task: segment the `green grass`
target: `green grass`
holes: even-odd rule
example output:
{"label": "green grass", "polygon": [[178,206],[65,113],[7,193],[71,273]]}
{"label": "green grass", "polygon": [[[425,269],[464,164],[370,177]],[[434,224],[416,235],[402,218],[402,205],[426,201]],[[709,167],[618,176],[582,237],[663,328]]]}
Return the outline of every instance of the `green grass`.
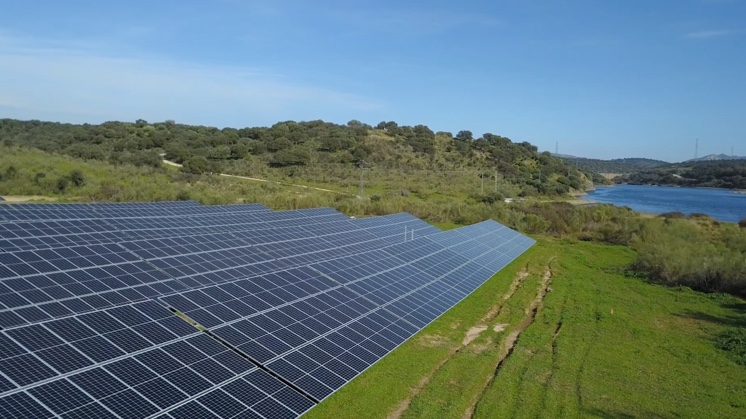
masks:
{"label": "green grass", "polygon": [[[393,412],[425,376],[430,380],[414,398],[402,417],[461,417],[468,405],[479,399],[474,416],[480,418],[509,417],[731,417],[746,417],[746,367],[735,362],[731,354],[717,346],[718,339],[727,331],[746,328],[746,302],[723,294],[703,294],[684,288],[666,288],[624,276],[624,270],[636,256],[630,248],[541,238],[537,245],[450,311],[307,414],[308,418],[344,417],[381,418]],[[541,274],[552,257],[552,287],[532,324],[522,332],[512,353],[500,367],[493,383],[481,392],[494,373],[502,341],[526,315],[524,311],[537,292]],[[478,325],[490,308],[501,310],[477,339],[454,354],[469,328]],[[502,302],[502,296],[517,273],[528,265],[530,274],[509,300]],[[494,324],[509,324],[504,332],[493,332]],[[435,367],[445,359],[443,366],[434,372]]]}

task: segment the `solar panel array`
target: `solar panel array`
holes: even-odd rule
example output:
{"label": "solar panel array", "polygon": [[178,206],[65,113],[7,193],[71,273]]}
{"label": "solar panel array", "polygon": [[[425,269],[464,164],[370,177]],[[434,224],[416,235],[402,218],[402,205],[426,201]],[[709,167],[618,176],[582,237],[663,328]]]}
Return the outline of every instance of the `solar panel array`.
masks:
{"label": "solar panel array", "polygon": [[463,299],[532,245],[534,241],[491,220],[444,232],[406,213],[355,220],[329,208],[274,212],[258,204],[205,206],[190,201],[161,203],[0,205],[0,417],[127,418],[165,417],[170,418],[235,417],[294,418],[308,411]]}

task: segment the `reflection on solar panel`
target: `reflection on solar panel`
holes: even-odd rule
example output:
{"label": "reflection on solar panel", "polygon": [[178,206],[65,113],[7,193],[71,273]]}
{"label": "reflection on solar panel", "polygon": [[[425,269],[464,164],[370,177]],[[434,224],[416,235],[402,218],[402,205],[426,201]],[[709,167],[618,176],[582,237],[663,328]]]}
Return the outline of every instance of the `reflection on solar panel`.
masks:
{"label": "reflection on solar panel", "polygon": [[126,418],[297,417],[340,388],[478,288],[495,273],[529,248],[535,241],[492,221],[443,232],[406,213],[354,220],[328,208],[274,212],[258,204],[207,206],[190,201],[161,203],[0,205],[0,417]]}

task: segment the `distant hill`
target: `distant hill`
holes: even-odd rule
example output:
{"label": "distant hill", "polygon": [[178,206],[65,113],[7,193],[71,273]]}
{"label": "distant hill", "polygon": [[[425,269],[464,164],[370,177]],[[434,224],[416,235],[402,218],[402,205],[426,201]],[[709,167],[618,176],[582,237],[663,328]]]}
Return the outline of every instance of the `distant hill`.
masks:
{"label": "distant hill", "polygon": [[730,160],[746,160],[746,156],[735,156],[723,154],[712,154],[698,158],[688,160],[685,162],[711,161]]}
{"label": "distant hill", "polygon": [[607,160],[577,157],[569,155],[555,154],[554,156],[564,160],[566,163],[578,168],[578,169],[595,173],[629,173],[642,171],[671,165],[667,162],[658,160],[643,158],[627,158]]}
{"label": "distant hill", "polygon": [[[555,196],[591,188],[590,176],[526,142],[514,142],[508,138],[489,133],[476,138],[468,129],[456,133],[434,132],[425,125],[401,126],[393,121],[381,121],[376,127],[353,120],[344,125],[321,121],[281,121],[269,127],[220,128],[181,124],[171,121],[152,123],[140,119],[133,123],[110,121],[98,125],[0,119],[0,143],[34,148],[87,160],[148,167],[163,171],[161,157],[184,166],[180,170],[186,174],[219,173],[284,181],[289,180],[346,187],[357,185],[361,173],[368,171],[368,184],[374,178],[382,180],[378,193],[404,194],[425,189],[420,183],[435,184],[441,179],[444,185],[436,190],[441,194],[447,186],[457,194],[482,196],[491,191],[493,200],[505,197]],[[399,179],[395,188],[394,183],[385,179]]]}
{"label": "distant hill", "polygon": [[732,189],[746,189],[746,160],[713,160],[709,161],[690,161],[628,174],[614,179],[616,183],[670,186],[709,187]]}

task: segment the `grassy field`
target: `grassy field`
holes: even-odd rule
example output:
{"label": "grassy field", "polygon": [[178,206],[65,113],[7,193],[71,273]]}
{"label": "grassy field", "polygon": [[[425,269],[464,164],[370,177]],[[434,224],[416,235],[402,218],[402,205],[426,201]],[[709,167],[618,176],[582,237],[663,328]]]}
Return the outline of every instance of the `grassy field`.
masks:
{"label": "grassy field", "polygon": [[485,284],[463,302],[307,414],[306,418],[351,417],[361,418],[478,417],[605,417],[626,418],[721,417],[725,418],[746,417],[746,367],[736,364],[727,352],[717,348],[714,341],[727,330],[746,327],[746,303],[734,297],[656,286],[624,275],[624,270],[635,257],[630,248],[541,238],[537,245]]}

